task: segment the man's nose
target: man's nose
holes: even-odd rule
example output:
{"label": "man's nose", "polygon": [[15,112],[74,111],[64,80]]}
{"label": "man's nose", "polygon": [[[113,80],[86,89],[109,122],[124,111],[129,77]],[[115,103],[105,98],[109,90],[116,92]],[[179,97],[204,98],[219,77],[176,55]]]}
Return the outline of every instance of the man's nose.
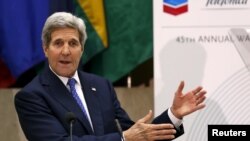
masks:
{"label": "man's nose", "polygon": [[65,44],[62,49],[62,54],[65,55],[69,55],[70,53],[69,45],[67,44]]}

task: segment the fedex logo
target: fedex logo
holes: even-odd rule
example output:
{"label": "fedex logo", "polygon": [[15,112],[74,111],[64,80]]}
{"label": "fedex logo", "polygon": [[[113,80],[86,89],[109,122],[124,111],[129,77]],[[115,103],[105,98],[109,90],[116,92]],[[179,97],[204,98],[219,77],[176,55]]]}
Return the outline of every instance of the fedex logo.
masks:
{"label": "fedex logo", "polygon": [[163,0],[164,4],[163,5],[163,11],[166,13],[168,13],[176,16],[177,15],[184,13],[188,11],[188,0]]}

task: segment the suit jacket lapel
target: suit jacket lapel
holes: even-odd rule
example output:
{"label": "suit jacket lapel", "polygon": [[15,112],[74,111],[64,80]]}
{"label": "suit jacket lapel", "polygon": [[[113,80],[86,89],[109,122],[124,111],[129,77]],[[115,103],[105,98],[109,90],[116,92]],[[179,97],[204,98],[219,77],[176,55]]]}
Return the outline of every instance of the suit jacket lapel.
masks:
{"label": "suit jacket lapel", "polygon": [[97,94],[98,92],[98,90],[95,85],[94,87],[93,81],[87,78],[85,77],[87,77],[84,73],[80,72],[79,71],[79,76],[82,86],[84,95],[88,108],[92,123],[93,124],[94,132],[95,135],[102,135],[104,134],[103,119],[100,105],[99,104],[100,102]]}
{"label": "suit jacket lapel", "polygon": [[88,120],[85,116],[81,110],[81,109],[73,98],[68,90],[58,77],[47,67],[44,72],[43,76],[41,77],[42,79],[42,83],[46,85],[48,85],[48,90],[49,94],[53,96],[62,106],[70,112],[73,112],[76,116],[79,121],[80,121],[90,134],[93,134],[93,132],[90,125]]}

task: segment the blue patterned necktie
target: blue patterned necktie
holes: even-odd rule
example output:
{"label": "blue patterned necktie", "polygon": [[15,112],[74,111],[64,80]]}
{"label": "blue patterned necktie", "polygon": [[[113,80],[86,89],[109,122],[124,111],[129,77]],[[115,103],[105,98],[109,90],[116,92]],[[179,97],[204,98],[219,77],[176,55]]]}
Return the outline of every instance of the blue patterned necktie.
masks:
{"label": "blue patterned necktie", "polygon": [[77,103],[80,107],[82,111],[84,114],[84,115],[88,120],[89,122],[89,119],[87,115],[86,111],[83,104],[82,103],[76,91],[75,84],[76,84],[76,80],[74,78],[70,78],[68,81],[68,85],[70,86],[70,91],[73,97]]}

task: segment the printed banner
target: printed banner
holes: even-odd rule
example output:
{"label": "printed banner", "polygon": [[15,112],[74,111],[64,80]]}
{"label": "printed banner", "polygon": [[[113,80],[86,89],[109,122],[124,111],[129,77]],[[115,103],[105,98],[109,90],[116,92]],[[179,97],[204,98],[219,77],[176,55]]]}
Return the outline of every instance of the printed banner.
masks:
{"label": "printed banner", "polygon": [[184,119],[185,134],[175,141],[208,141],[208,125],[215,125],[250,124],[250,71],[249,67],[250,63],[250,36],[249,32],[250,26],[250,18],[248,18],[250,13],[250,0],[161,0],[153,1],[154,17],[154,85],[155,114],[156,116],[172,105],[174,94],[181,80],[185,80],[185,86],[184,93],[192,89],[201,84],[207,91],[206,107],[202,110],[187,116]]}

